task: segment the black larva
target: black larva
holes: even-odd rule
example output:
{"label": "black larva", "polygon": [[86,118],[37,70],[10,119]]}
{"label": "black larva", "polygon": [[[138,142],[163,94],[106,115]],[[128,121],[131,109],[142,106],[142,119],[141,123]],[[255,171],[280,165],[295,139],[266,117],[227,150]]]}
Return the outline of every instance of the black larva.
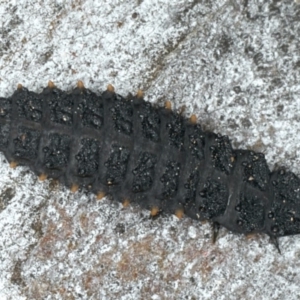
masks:
{"label": "black larva", "polygon": [[165,107],[156,107],[144,101],[140,92],[135,96],[128,96],[126,99],[115,93],[112,86],[99,96],[85,88],[81,82],[70,94],[57,89],[51,81],[41,94],[36,94],[19,85],[15,93],[9,98],[0,98],[0,149],[13,167],[19,164],[28,166],[42,179],[55,178],[75,191],[81,186],[95,193],[100,198],[107,194],[126,205],[130,202],[137,202],[143,207],[151,210],[152,216],[161,211],[175,214],[180,217],[184,214],[198,220],[211,220],[214,225],[214,240],[220,224],[232,231],[245,234],[262,232],[268,234],[278,247],[277,237],[300,233],[300,179],[295,175],[282,169],[270,172],[263,154],[245,150],[233,150],[228,137],[202,130],[195,117],[187,119],[172,111],[168,102]]}

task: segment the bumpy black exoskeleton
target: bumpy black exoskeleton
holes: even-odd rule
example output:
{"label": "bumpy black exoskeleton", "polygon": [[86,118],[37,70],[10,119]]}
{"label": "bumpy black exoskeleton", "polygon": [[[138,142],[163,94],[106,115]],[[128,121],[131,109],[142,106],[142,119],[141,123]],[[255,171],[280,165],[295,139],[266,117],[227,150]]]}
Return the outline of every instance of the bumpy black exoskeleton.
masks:
{"label": "bumpy black exoskeleton", "polygon": [[84,187],[97,194],[107,194],[119,201],[129,201],[139,203],[142,207],[170,213],[183,212],[189,217],[199,220],[212,220],[216,235],[219,224],[237,233],[267,233],[277,246],[277,237],[300,233],[300,179],[292,173],[281,170],[270,172],[263,154],[245,150],[233,150],[228,137],[202,130],[200,125],[195,123],[193,118],[187,119],[165,107],[156,107],[144,101],[141,94],[124,98],[114,92],[112,85],[100,96],[84,88],[81,82],[71,93],[63,92],[50,83],[40,95],[20,86],[10,98],[0,98],[0,149],[5,155],[8,161],[28,166],[38,175],[44,174],[48,177],[58,179],[67,186],[75,185]]}

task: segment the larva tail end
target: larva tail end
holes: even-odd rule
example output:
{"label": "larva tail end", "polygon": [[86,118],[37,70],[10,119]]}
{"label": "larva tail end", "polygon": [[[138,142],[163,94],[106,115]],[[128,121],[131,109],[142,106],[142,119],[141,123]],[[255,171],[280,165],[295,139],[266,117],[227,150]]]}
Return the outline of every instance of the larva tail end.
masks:
{"label": "larva tail end", "polygon": [[213,238],[212,240],[214,244],[216,242],[220,227],[220,224],[216,222],[213,222]]}

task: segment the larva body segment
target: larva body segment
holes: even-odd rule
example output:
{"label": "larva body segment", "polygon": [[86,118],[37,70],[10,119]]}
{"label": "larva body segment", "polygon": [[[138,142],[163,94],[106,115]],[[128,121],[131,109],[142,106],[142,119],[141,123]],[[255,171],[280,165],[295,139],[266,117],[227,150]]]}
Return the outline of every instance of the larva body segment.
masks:
{"label": "larva body segment", "polygon": [[144,101],[140,92],[135,96],[128,96],[126,99],[115,93],[112,85],[100,96],[86,89],[80,81],[77,87],[70,93],[60,91],[51,81],[41,94],[36,94],[19,85],[15,93],[10,98],[0,98],[0,149],[5,155],[11,166],[26,165],[42,179],[55,178],[75,192],[79,187],[83,187],[98,195],[99,199],[108,194],[125,205],[132,201],[151,211],[152,216],[160,211],[174,213],[180,217],[184,214],[196,220],[211,220],[215,225],[215,232],[219,224],[235,232],[242,233],[266,233],[276,242],[277,237],[300,233],[300,179],[292,173],[281,170],[270,172],[263,154],[245,150],[233,150],[227,136],[223,136],[207,131],[203,131],[193,115],[189,120],[170,109],[170,102],[164,107],[156,107]]}

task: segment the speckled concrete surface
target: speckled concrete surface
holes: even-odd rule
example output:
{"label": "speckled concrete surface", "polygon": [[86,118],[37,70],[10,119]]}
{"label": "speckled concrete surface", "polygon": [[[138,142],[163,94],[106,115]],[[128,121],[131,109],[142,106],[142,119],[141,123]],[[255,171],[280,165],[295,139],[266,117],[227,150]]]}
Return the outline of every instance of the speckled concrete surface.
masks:
{"label": "speckled concrete surface", "polygon": [[[10,96],[19,82],[35,91],[41,91],[50,79],[60,88],[70,91],[80,79],[93,91],[103,90],[109,82],[123,95],[142,88],[148,101],[162,103],[167,99],[171,100],[175,108],[186,107],[185,115],[196,114],[204,128],[229,135],[235,147],[251,149],[265,153],[270,167],[284,166],[300,175],[300,154],[298,148],[300,141],[299,105],[300,101],[300,4],[293,0],[278,1],[181,1],[154,0],[128,1],[28,1],[0,1],[0,96]],[[280,239],[282,255],[278,254],[265,235],[248,237],[233,234],[223,229],[216,244],[211,244],[211,229],[209,224],[202,224],[187,218],[179,220],[174,216],[163,215],[154,221],[148,218],[149,213],[137,207],[124,208],[109,199],[97,201],[94,196],[81,191],[75,195],[51,181],[40,183],[27,168],[10,169],[1,154],[0,174],[0,299],[299,299],[300,235]]]}

